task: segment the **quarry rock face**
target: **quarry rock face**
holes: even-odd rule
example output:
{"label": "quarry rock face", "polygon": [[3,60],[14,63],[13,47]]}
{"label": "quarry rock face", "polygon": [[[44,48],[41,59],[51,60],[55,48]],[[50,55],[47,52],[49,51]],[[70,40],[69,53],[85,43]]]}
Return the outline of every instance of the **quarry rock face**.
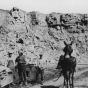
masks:
{"label": "quarry rock face", "polygon": [[[47,63],[55,63],[63,53],[63,49],[65,45],[64,45],[63,41],[70,42],[70,41],[74,41],[73,48],[74,52],[71,54],[77,58],[78,62],[84,61],[86,64],[88,49],[88,15],[86,14],[69,14],[55,13],[45,14],[33,11],[34,12],[28,12],[28,13],[15,7],[13,7],[10,11],[4,10],[0,10],[0,52],[4,54],[3,51],[4,51],[7,53],[11,52],[12,53],[15,55],[14,60],[18,54],[18,52],[21,48],[22,49],[24,53],[31,62],[36,61],[37,58],[39,58],[39,54],[43,54],[42,62]],[[85,57],[85,61],[79,58],[81,57],[82,59],[82,55],[84,60],[84,55]],[[8,57],[7,55],[6,57]]]}

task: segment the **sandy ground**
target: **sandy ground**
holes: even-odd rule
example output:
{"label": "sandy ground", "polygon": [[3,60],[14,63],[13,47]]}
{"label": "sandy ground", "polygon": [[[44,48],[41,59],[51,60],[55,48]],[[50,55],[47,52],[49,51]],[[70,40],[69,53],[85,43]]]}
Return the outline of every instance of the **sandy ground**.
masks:
{"label": "sandy ground", "polygon": [[[79,69],[78,67],[74,75],[74,88],[88,88],[88,67],[82,66],[81,68],[79,65]],[[53,73],[51,69],[51,72],[50,69],[46,75],[45,74],[46,78],[48,77],[50,78],[48,80],[44,81],[43,85],[38,84],[30,85],[26,86],[28,87],[25,86],[15,87],[14,88],[59,88],[63,88],[63,82],[64,80],[62,75],[57,81],[54,82],[52,81],[58,78],[51,79],[51,77],[49,77],[51,74],[52,72],[53,75],[54,70]],[[13,87],[10,87],[12,88],[13,88]]]}
{"label": "sandy ground", "polygon": [[[76,72],[74,76],[75,76],[74,81],[74,88],[88,88],[88,69],[83,69],[82,71]],[[61,76],[58,81],[53,82],[53,80],[47,81],[43,83],[43,86],[39,85],[35,85],[35,86],[29,88],[63,88],[62,84],[63,86],[63,82],[64,80],[62,76]]]}

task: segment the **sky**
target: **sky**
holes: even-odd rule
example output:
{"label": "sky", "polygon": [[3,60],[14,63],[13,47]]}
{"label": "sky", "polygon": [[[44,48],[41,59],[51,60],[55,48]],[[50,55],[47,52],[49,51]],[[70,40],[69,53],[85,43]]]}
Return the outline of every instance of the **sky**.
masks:
{"label": "sky", "polygon": [[48,14],[52,12],[63,13],[83,13],[88,14],[88,0],[0,0],[0,9],[9,10],[10,10],[14,7],[16,7],[23,10],[27,12],[36,11],[40,12],[41,13]]}

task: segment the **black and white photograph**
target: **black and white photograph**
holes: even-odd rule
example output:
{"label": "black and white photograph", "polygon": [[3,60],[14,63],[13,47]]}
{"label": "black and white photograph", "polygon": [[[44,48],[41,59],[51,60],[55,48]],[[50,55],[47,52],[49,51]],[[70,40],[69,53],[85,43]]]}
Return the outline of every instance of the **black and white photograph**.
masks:
{"label": "black and white photograph", "polygon": [[88,88],[88,0],[0,0],[0,88]]}

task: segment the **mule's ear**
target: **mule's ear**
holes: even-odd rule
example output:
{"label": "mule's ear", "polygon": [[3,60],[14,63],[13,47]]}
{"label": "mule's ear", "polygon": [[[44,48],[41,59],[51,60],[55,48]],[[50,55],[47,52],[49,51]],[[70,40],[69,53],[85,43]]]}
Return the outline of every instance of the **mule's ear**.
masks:
{"label": "mule's ear", "polygon": [[64,44],[67,45],[67,44],[64,40]]}
{"label": "mule's ear", "polygon": [[71,41],[70,45],[74,44],[73,43],[73,41]]}

